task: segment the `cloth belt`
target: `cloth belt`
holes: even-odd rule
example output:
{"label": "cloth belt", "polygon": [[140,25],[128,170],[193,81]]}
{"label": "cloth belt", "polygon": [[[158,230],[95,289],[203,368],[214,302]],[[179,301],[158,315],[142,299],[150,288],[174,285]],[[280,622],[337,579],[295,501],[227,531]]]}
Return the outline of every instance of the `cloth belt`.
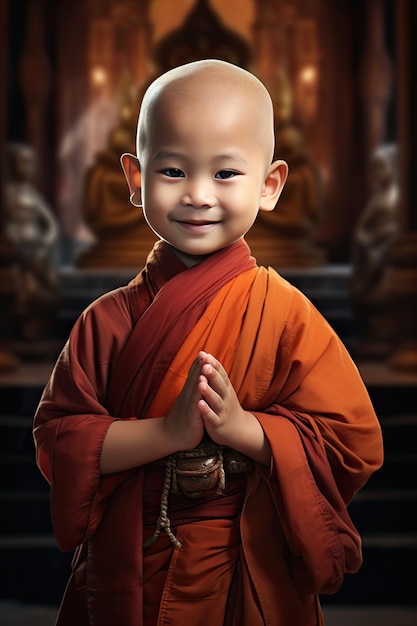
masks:
{"label": "cloth belt", "polygon": [[201,498],[216,494],[223,494],[225,487],[226,474],[241,474],[251,472],[254,467],[254,462],[248,457],[230,448],[220,446],[212,442],[204,442],[192,450],[178,452],[155,462],[155,464],[165,466],[165,475],[161,498],[160,514],[158,518],[155,532],[144,544],[144,548],[152,544],[158,537],[162,531],[166,532],[174,545],[180,548],[180,544],[172,532],[168,515],[168,497],[170,492],[185,495],[191,498]]}

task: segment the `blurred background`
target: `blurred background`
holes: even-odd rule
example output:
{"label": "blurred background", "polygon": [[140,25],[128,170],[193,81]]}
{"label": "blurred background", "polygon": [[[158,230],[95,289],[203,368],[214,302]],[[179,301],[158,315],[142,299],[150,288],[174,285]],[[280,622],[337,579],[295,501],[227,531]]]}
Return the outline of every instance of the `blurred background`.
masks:
{"label": "blurred background", "polygon": [[71,555],[59,553],[53,541],[49,517],[48,488],[35,465],[31,426],[38,399],[75,319],[96,296],[127,282],[141,269],[155,239],[137,208],[131,206],[119,159],[122,152],[135,152],[135,128],[142,95],[153,78],[176,65],[203,58],[222,58],[254,72],[268,87],[275,105],[276,157],[289,161],[290,175],[275,212],[260,215],[246,239],[260,264],[273,266],[311,299],[346,343],[367,385],[383,429],[387,462],[351,504],[350,512],[364,539],[364,564],[358,575],[347,578],[340,592],[322,599],[325,607],[417,607],[415,561],[417,557],[416,402],[417,376],[417,143],[417,3],[412,0],[118,0],[3,0],[0,6],[0,139],[2,150],[0,177],[0,502],[0,599],[55,607],[59,602],[68,574]]}

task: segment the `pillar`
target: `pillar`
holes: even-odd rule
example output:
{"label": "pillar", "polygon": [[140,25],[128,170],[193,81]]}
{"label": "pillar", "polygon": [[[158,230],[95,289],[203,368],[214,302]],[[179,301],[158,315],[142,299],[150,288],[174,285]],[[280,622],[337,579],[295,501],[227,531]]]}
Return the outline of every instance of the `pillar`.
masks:
{"label": "pillar", "polygon": [[391,265],[389,271],[389,286],[391,314],[394,322],[394,349],[388,360],[388,365],[395,369],[417,372],[417,178],[414,171],[417,160],[417,119],[415,113],[417,109],[417,42],[413,28],[417,21],[417,4],[412,0],[396,0],[396,9],[397,31],[396,35],[397,49],[397,99],[398,139],[400,155],[400,177],[401,191],[402,231],[391,251]]}

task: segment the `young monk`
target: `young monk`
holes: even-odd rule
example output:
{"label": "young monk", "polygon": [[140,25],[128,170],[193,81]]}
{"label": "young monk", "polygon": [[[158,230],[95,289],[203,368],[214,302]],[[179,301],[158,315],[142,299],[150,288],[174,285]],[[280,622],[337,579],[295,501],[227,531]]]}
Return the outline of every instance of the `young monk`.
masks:
{"label": "young monk", "polygon": [[62,551],[76,548],[72,574],[56,621],[59,626],[109,625],[138,626],[314,626],[324,624],[317,594],[337,592],[346,572],[356,572],[361,564],[361,542],[345,506],[383,461],[380,427],[357,369],[333,330],[307,299],[273,270],[257,266],[243,238],[260,211],[274,209],[288,173],[285,161],[272,161],[274,145],[272,101],[263,85],[249,72],[219,60],[204,60],[179,67],[159,77],[146,92],[139,115],[136,157],[123,154],[122,161],[133,205],[141,206],[148,224],[160,239],[148,257],[145,269],[129,284],[97,299],[78,319],[47,383],[36,414],[34,433],[39,467],[51,485],[51,507],[55,537]]}

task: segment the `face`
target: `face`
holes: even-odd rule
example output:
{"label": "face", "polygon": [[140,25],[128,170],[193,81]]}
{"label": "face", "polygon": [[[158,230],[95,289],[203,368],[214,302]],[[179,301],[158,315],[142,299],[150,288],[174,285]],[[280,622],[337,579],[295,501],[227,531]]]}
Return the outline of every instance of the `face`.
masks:
{"label": "face", "polygon": [[145,219],[153,231],[162,239],[168,242],[187,265],[192,265],[208,255],[230,245],[245,235],[254,222],[266,191],[265,181],[271,168],[254,125],[249,124],[247,108],[241,100],[220,109],[216,105],[216,99],[210,97],[191,102],[187,99],[159,103],[150,119],[146,145],[141,156],[141,197]]}

